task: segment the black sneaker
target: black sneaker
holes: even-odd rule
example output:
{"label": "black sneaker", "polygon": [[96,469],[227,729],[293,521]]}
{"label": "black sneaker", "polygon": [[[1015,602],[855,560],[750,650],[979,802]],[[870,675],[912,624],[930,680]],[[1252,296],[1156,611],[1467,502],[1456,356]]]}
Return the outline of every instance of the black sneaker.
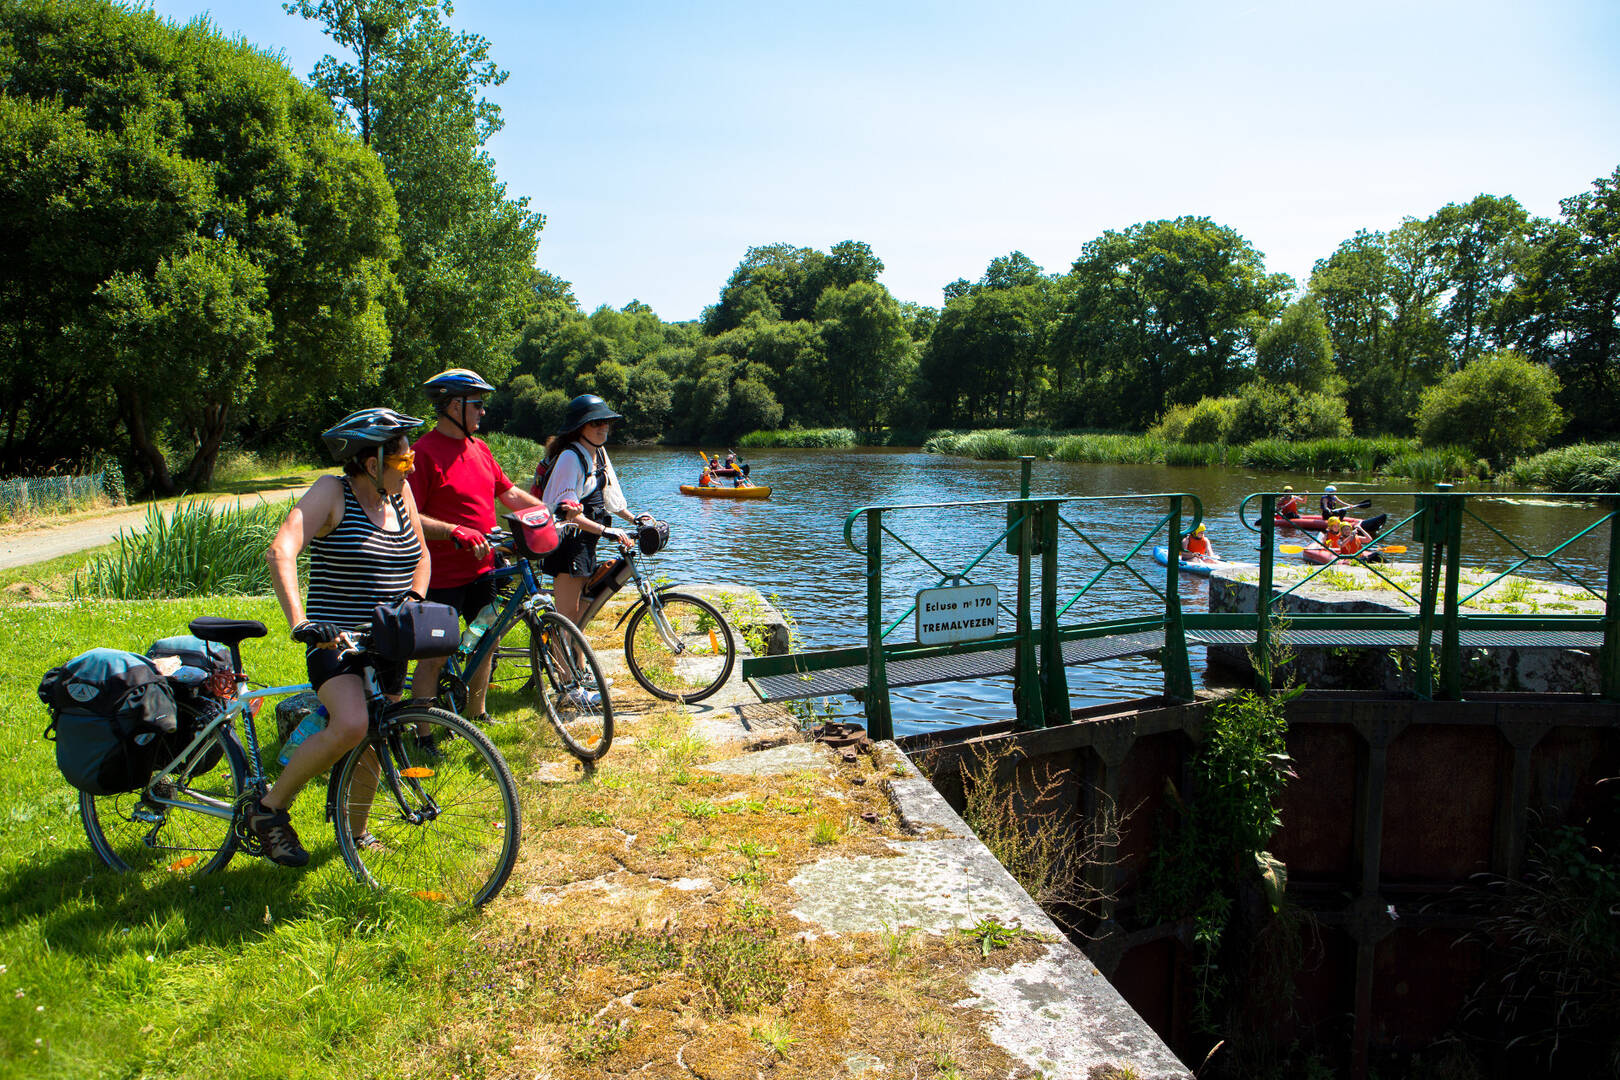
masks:
{"label": "black sneaker", "polygon": [[309,862],[309,853],[302,847],[287,810],[271,810],[260,801],[256,801],[247,816],[247,826],[263,845],[265,857],[280,865],[300,868]]}

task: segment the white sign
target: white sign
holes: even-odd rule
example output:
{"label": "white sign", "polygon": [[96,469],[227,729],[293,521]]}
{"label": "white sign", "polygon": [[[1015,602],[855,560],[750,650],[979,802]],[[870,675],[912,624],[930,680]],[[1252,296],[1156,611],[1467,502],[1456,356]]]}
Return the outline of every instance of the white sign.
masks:
{"label": "white sign", "polygon": [[997,587],[990,585],[967,585],[921,590],[916,595],[916,639],[919,644],[943,644],[977,640],[994,636],[997,632],[999,604]]}

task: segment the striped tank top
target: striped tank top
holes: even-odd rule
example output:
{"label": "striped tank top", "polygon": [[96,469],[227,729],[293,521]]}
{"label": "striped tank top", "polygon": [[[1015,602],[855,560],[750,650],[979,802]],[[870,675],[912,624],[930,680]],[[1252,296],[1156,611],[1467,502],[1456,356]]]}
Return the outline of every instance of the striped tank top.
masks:
{"label": "striped tank top", "polygon": [[325,536],[311,539],[306,617],[312,621],[331,622],[346,627],[368,623],[375,605],[396,602],[411,588],[422,545],[409,525],[404,499],[398,494],[390,497],[399,521],[408,523],[400,532],[380,529],[369,518],[344,477],[344,513],[337,527]]}

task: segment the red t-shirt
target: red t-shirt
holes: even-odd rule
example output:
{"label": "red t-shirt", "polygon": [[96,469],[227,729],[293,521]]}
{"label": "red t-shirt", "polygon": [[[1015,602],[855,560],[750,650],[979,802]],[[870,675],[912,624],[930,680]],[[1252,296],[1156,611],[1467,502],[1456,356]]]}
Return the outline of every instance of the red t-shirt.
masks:
{"label": "red t-shirt", "polygon": [[[461,525],[485,534],[496,528],[495,498],[512,486],[485,443],[477,438],[456,439],[432,430],[414,442],[415,468],[408,479],[421,514],[455,525]],[[493,553],[479,560],[470,549],[458,550],[452,540],[429,540],[428,547],[431,559],[430,588],[447,588],[469,583],[493,566]]]}

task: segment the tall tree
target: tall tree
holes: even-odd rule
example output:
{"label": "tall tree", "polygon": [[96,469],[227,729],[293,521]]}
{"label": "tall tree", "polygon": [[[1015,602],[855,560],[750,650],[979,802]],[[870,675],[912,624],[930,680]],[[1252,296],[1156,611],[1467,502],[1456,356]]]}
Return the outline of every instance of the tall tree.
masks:
{"label": "tall tree", "polygon": [[330,38],[354,54],[348,61],[328,56],[316,66],[311,79],[355,123],[365,142],[377,153],[399,198],[401,254],[397,269],[404,301],[392,312],[393,348],[388,381],[401,391],[442,368],[469,367],[498,383],[512,366],[511,352],[528,311],[538,236],[545,218],[529,211],[527,198],[508,199],[484,144],[502,125],[499,108],[482,96],[486,89],[501,85],[508,75],[490,59],[490,43],[478,34],[450,29],[451,0],[294,0],[283,5],[287,12],[318,21]]}
{"label": "tall tree", "polygon": [[158,492],[174,486],[163,445],[192,448],[181,480],[190,487],[209,483],[216,451],[246,399],[374,382],[389,340],[382,310],[396,287],[388,265],[396,255],[393,196],[374,158],[339,127],[327,102],[291,77],[278,61],[240,42],[226,41],[200,20],[180,29],[150,14],[86,0],[17,0],[0,8],[0,310],[0,372],[10,395],[4,466],[37,453],[25,440],[40,429],[106,446],[97,417],[116,414],[129,439],[134,462]]}
{"label": "tall tree", "polygon": [[832,382],[831,404],[833,412],[859,431],[875,435],[889,419],[890,410],[915,368],[915,352],[897,303],[882,285],[859,280],[846,288],[829,288],[821,294],[815,313],[823,354],[830,370],[839,374]]}
{"label": "tall tree", "polygon": [[1278,320],[1261,332],[1256,343],[1256,375],[1273,383],[1289,383],[1306,392],[1321,391],[1335,380],[1332,339],[1318,302],[1309,296],[1287,305]]}
{"label": "tall tree", "polygon": [[1502,300],[1511,287],[1514,270],[1523,258],[1531,229],[1530,216],[1514,198],[1482,194],[1465,204],[1447,204],[1424,222],[1424,233],[1444,261],[1444,270],[1451,292],[1441,314],[1449,336],[1454,370],[1465,365],[1482,353],[1501,347],[1501,327],[1496,317]]}
{"label": "tall tree", "polygon": [[1110,231],[1088,243],[1061,285],[1064,312],[1053,341],[1054,359],[1075,366],[1083,380],[1075,420],[1092,424],[1145,428],[1169,405],[1225,394],[1237,381],[1240,368],[1252,361],[1255,335],[1280,312],[1294,282],[1286,275],[1266,273],[1261,255],[1236,231],[1200,216],[1136,224],[1121,232]]}

